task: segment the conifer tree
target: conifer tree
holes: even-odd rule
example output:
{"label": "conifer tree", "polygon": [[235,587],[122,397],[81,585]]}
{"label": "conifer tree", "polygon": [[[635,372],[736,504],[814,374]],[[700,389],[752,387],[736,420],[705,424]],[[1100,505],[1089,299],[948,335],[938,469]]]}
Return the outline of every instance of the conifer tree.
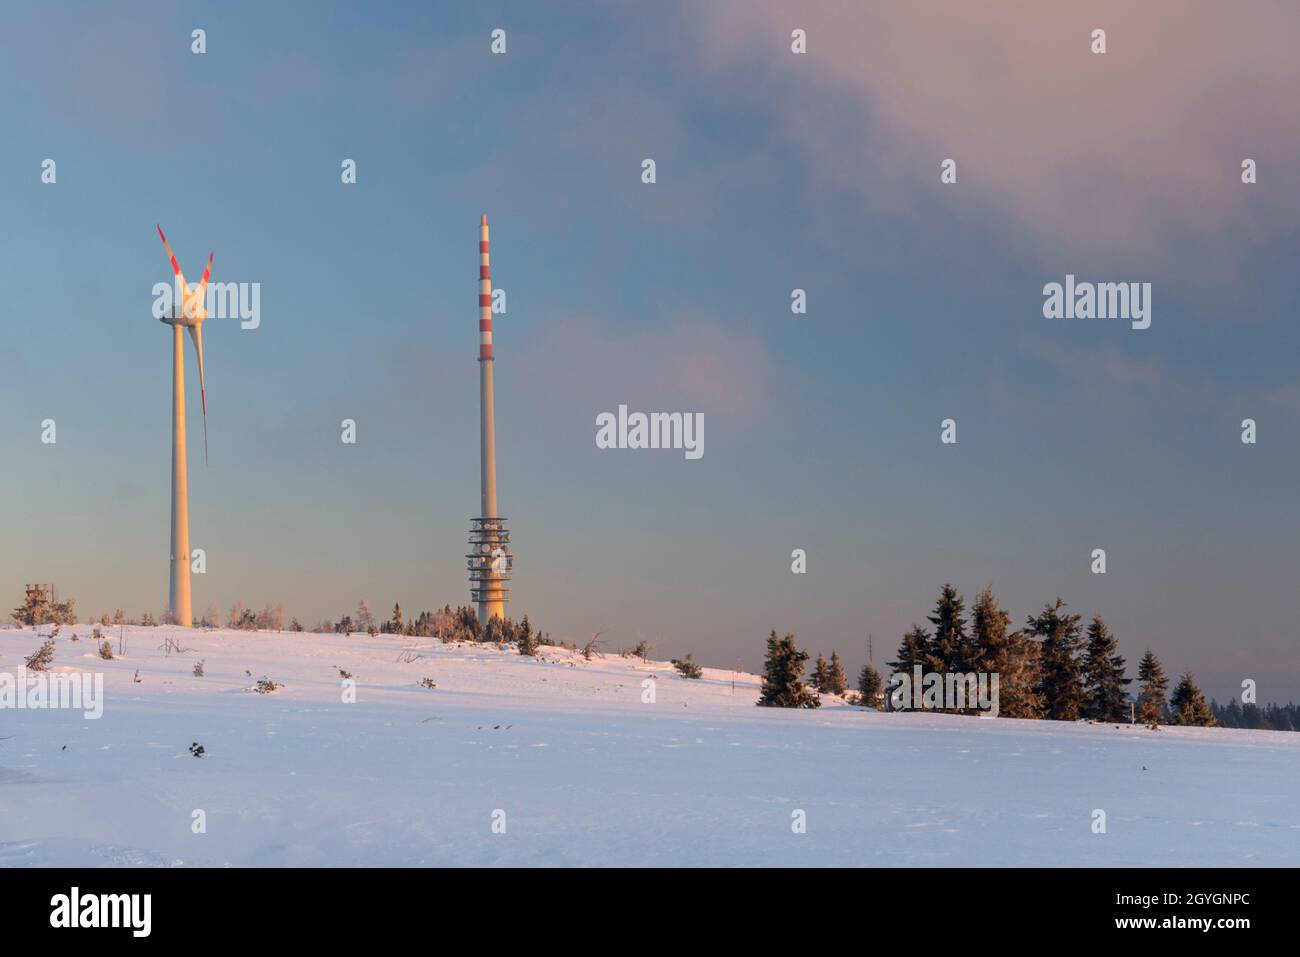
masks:
{"label": "conifer tree", "polygon": [[808,653],[797,648],[793,633],[780,638],[773,629],[767,641],[767,651],[759,706],[798,708],[815,708],[821,705],[817,695],[803,686],[802,679]]}
{"label": "conifer tree", "polygon": [[818,654],[814,670],[810,678],[810,682],[813,688],[820,693],[826,691],[829,674],[826,662],[822,655]]}
{"label": "conifer tree", "polygon": [[1189,671],[1183,675],[1170,700],[1171,722],[1176,725],[1210,727],[1216,724],[1215,718],[1200,689],[1195,685],[1193,675]]}
{"label": "conifer tree", "polygon": [[1156,725],[1165,722],[1166,706],[1165,696],[1168,688],[1168,681],[1158,660],[1148,647],[1139,665],[1138,678],[1141,689],[1138,705],[1138,718],[1143,724]]}
{"label": "conifer tree", "polygon": [[991,588],[987,586],[978,594],[972,609],[970,638],[967,644],[966,670],[999,676],[999,715],[1013,718],[1037,718],[1042,716],[1042,699],[1038,689],[1040,681],[1039,650],[1037,643],[1020,632],[1009,632],[1013,616],[999,604]]}
{"label": "conifer tree", "polygon": [[404,621],[402,612],[400,607],[400,603],[395,603],[392,615],[387,625],[385,630],[391,633],[401,635],[404,630]]}
{"label": "conifer tree", "polygon": [[990,587],[986,586],[977,594],[971,613],[969,632],[964,658],[965,671],[991,673],[990,663],[1004,652],[1007,641],[1011,617],[1005,610],[1001,609]]}
{"label": "conifer tree", "polygon": [[1042,649],[1040,643],[1022,630],[1018,630],[1010,636],[1009,655],[1009,665],[999,673],[1005,677],[1011,675],[1001,685],[1000,696],[1001,708],[1000,713],[1008,717],[1031,719],[1041,719],[1045,717],[1045,701],[1041,692],[1042,680]]}
{"label": "conifer tree", "polygon": [[951,584],[944,584],[933,614],[927,618],[934,627],[933,637],[930,639],[928,653],[929,660],[928,669],[943,674],[953,671],[965,671],[964,662],[967,640],[964,612],[964,601]]}
{"label": "conifer tree", "polygon": [[1047,603],[1040,615],[1028,619],[1026,629],[1029,634],[1039,639],[1041,655],[1041,671],[1038,689],[1043,698],[1044,716],[1050,719],[1073,721],[1081,717],[1085,700],[1082,676],[1082,667],[1078,655],[1081,645],[1080,616],[1076,614],[1064,614],[1065,603],[1059,596],[1054,603]]}
{"label": "conifer tree", "polygon": [[518,626],[516,637],[518,650],[521,655],[536,656],[540,647],[539,635],[534,633],[527,615],[525,614]]}
{"label": "conifer tree", "polygon": [[49,620],[51,600],[44,587],[39,585],[30,587],[23,604],[14,610],[12,618],[21,625],[39,625]]}
{"label": "conifer tree", "polygon": [[374,623],[373,614],[366,600],[363,599],[358,602],[356,617],[356,626],[359,631],[368,631]]}
{"label": "conifer tree", "polygon": [[911,677],[915,665],[920,664],[924,670],[929,668],[930,639],[927,632],[920,626],[914,624],[905,634],[896,653],[896,660],[887,664],[895,672],[905,672]]}
{"label": "conifer tree", "polygon": [[872,664],[868,662],[863,668],[858,678],[859,704],[870,707],[876,707],[880,701],[883,685],[881,677]]}
{"label": "conifer tree", "polygon": [[1082,666],[1085,694],[1085,716],[1099,721],[1112,722],[1122,721],[1128,717],[1128,696],[1125,688],[1132,680],[1125,677],[1125,659],[1117,654],[1117,644],[1114,636],[1100,616],[1095,616],[1090,622],[1087,632],[1087,647]]}
{"label": "conifer tree", "polygon": [[848,689],[847,677],[844,671],[841,661],[838,656],[837,651],[833,650],[829,663],[825,680],[823,690],[833,695],[844,695]]}

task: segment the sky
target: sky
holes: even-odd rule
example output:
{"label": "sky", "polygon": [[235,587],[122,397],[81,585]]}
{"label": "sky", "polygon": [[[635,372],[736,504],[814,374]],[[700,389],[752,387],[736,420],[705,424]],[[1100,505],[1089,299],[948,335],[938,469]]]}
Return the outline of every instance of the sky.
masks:
{"label": "sky", "polygon": [[[859,670],[871,636],[878,668],[950,581],[969,599],[990,584],[1018,623],[1059,595],[1086,618],[1103,615],[1133,667],[1146,647],[1222,702],[1253,678],[1261,701],[1300,699],[1300,651],[1291,609],[1300,562],[1297,214],[1300,210],[1299,7],[1286,3],[901,4],[712,0],[706,3],[26,4],[8,10],[0,47],[0,466],[0,593],[16,607],[25,581],[51,581],[87,615],[160,613],[168,598],[171,336],[151,315],[154,284],[170,278],[157,222],[192,280],[215,249],[214,281],[260,283],[260,325],[213,318],[204,327],[210,462],[201,461],[196,368],[188,351],[190,543],[207,554],[207,573],[193,577],[194,609],[278,602],[308,625],[351,612],[362,598],[382,613],[468,602],[464,542],[478,505],[477,228],[482,213],[492,224],[492,277],[507,299],[495,321],[498,488],[516,553],[511,612],[568,641],[599,633],[610,651],[649,639],[656,655],[757,669],[770,628]],[[704,414],[704,453],[596,448],[596,416],[618,409]],[[1043,317],[1044,285],[1078,281],[1151,283],[1151,323]],[[791,312],[792,289],[806,290],[807,314]],[[356,444],[340,441],[342,419],[356,420]],[[806,550],[807,573],[791,573],[793,549]],[[1257,442],[1242,443],[1242,419],[1256,420]],[[942,420],[956,421],[956,443],[940,442]],[[1257,183],[1242,183],[1244,158],[1256,160]],[[1106,574],[1092,573],[1095,548],[1106,549]],[[192,30],[205,30],[206,53],[192,53]],[[345,159],[356,161],[356,184],[340,181]],[[806,31],[806,53],[791,52],[793,30]]]}

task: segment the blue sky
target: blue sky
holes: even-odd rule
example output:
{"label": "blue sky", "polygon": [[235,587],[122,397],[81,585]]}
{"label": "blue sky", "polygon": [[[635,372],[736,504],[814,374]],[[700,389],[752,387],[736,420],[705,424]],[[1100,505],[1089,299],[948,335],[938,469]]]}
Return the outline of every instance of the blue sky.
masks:
{"label": "blue sky", "polygon": [[[1300,696],[1300,656],[1289,610],[1300,554],[1295,487],[1300,409],[1296,322],[1300,136],[1294,114],[1296,13],[1265,3],[1244,23],[1197,4],[1176,28],[1160,12],[1101,5],[1081,15],[1016,6],[974,19],[958,4],[933,23],[897,4],[438,4],[35,5],[9,13],[0,46],[0,214],[7,226],[0,264],[0,462],[5,463],[0,581],[17,605],[24,580],[52,580],[87,613],[160,611],[167,599],[170,337],[148,312],[168,265],[152,226],[159,221],[192,279],[215,248],[215,280],[262,283],[260,328],[213,319],[205,329],[211,464],[202,466],[194,364],[189,364],[191,541],[208,552],[208,574],[194,578],[194,605],[277,602],[307,623],[349,612],[361,597],[385,612],[467,601],[463,542],[477,503],[476,241],[480,213],[492,221],[493,278],[509,299],[496,324],[499,488],[517,550],[513,611],[569,639],[602,630],[613,649],[650,637],[658,653],[756,668],[769,627],[860,668],[871,632],[879,666],[948,580],[969,596],[990,583],[1019,622],[1060,593],[1078,613],[1104,615],[1132,663],[1149,644],[1173,673],[1189,670],[1220,700],[1254,677],[1265,701]],[[1042,318],[1042,286],[1065,277],[1153,283],[1153,327]],[[705,456],[596,449],[594,416],[618,407],[705,413]],[[1257,158],[1261,182],[1241,185],[1239,161]],[[1090,29],[1107,27],[1109,52],[1089,53]],[[1239,422],[1258,420],[1259,444],[1242,446]],[[940,445],[939,422],[957,419],[958,444]],[[807,549],[808,575],[790,574],[791,549]],[[794,287],[808,290],[808,316],[790,314]],[[341,419],[358,421],[358,445],[339,442]],[[809,53],[789,52],[792,28],[808,30]],[[1108,574],[1089,573],[1094,547],[1108,550]],[[939,184],[939,163],[956,158],[958,183]],[[357,160],[358,184],[340,184],[342,159]],[[490,54],[489,32],[507,30],[507,54]],[[57,160],[58,184],[40,183],[42,159]],[[44,418],[57,420],[57,445],[39,443]],[[190,30],[202,27],[208,53],[190,53]],[[640,183],[643,158],[656,159],[658,182]]]}

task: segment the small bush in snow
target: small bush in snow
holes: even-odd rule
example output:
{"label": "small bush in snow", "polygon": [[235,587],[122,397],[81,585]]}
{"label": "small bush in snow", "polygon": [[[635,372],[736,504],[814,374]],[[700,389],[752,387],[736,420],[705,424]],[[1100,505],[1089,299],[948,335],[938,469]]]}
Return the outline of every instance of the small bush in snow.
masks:
{"label": "small bush in snow", "polygon": [[682,677],[689,679],[698,679],[702,677],[702,668],[693,662],[691,655],[687,655],[684,659],[673,659],[671,663]]}
{"label": "small bush in snow", "polygon": [[105,640],[100,643],[98,652],[100,657],[105,660],[114,660],[114,656],[111,641]]}
{"label": "small bush in snow", "polygon": [[200,744],[194,741],[189,748],[189,753],[196,757],[202,757],[205,753],[205,748]]}
{"label": "small bush in snow", "polygon": [[204,677],[204,661],[201,660],[194,665],[193,673],[195,677],[200,678]]}
{"label": "small bush in snow", "polygon": [[418,682],[419,686],[430,689],[433,689],[437,687],[431,678],[425,677]]}
{"label": "small bush in snow", "polygon": [[47,639],[38,650],[26,659],[26,669],[34,671],[46,671],[52,662],[54,655],[54,639]]}
{"label": "small bush in snow", "polygon": [[275,682],[264,676],[258,680],[253,690],[259,694],[270,694],[283,687],[282,683]]}

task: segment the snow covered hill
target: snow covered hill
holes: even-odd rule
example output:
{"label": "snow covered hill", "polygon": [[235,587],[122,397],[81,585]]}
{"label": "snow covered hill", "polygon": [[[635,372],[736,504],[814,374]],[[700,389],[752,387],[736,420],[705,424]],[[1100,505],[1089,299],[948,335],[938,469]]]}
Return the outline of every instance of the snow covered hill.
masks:
{"label": "snow covered hill", "polygon": [[[0,710],[0,865],[848,865],[1300,865],[1300,734],[1212,729],[1160,729],[871,712],[827,698],[819,711],[757,709],[758,677],[707,668],[701,681],[678,678],[669,664],[544,648],[541,660],[483,645],[445,645],[429,639],[128,627],[124,657],[102,661],[86,624],[61,629],[51,672],[104,674],[104,713],[97,721],[71,710]],[[0,630],[0,673],[15,674],[42,640],[30,631]],[[264,676],[284,686],[265,696],[250,690]],[[346,703],[341,668],[356,680],[355,703]],[[1093,833],[1096,809],[1106,812],[1106,834]],[[653,678],[654,703],[642,702],[646,678]],[[168,654],[167,637],[185,649]]]}

